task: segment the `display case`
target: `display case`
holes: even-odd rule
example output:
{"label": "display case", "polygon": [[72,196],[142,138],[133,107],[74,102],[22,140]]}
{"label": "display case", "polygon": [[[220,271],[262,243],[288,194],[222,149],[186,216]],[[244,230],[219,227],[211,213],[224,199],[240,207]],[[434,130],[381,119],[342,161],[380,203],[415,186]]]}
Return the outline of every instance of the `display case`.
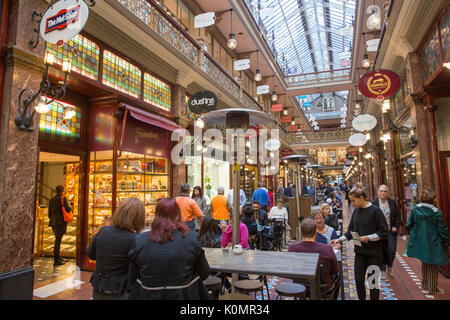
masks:
{"label": "display case", "polygon": [[[79,190],[79,172],[80,166],[78,162],[76,163],[67,163],[64,170],[65,180],[65,195],[73,212],[74,220],[67,225],[67,232],[62,238],[60,250],[60,256],[68,258],[75,258],[76,254],[76,231],[79,203],[78,204]],[[37,213],[37,226],[39,231],[37,234],[37,252],[34,252],[39,256],[44,256],[53,255],[55,236],[49,223],[48,212],[48,207],[39,206]]]}
{"label": "display case", "polygon": [[137,198],[144,202],[146,217],[146,226],[148,228],[154,216],[157,199],[169,197],[169,174],[168,159],[164,158],[124,152],[117,162],[117,176],[116,199],[112,199],[113,166],[112,153],[103,151],[104,152],[92,152],[91,156],[89,182],[88,242],[91,243],[93,237],[98,231],[103,226],[111,224],[113,200],[118,207],[124,199],[131,197]]}

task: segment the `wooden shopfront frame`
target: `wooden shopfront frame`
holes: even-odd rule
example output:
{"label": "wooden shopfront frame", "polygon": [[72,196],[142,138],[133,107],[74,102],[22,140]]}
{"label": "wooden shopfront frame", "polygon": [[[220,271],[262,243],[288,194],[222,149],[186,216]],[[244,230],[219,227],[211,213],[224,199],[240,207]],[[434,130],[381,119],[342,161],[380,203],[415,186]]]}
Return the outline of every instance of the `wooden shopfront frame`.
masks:
{"label": "wooden shopfront frame", "polygon": [[[97,44],[99,51],[97,80],[92,79],[75,71],[71,72],[67,87],[68,92],[64,100],[82,108],[82,126],[81,143],[77,146],[69,144],[52,142],[43,140],[39,142],[39,151],[52,152],[80,156],[80,183],[79,206],[79,218],[77,223],[76,264],[83,270],[93,270],[95,265],[87,261],[86,252],[88,245],[87,241],[88,223],[88,202],[90,159],[90,153],[92,140],[91,123],[91,110],[107,106],[112,107],[117,110],[121,102],[137,107],[150,113],[162,117],[162,122],[165,119],[174,121],[177,117],[173,114],[174,98],[174,85],[151,71],[100,41],[84,32],[80,35]],[[137,98],[115,89],[103,83],[103,53],[106,50],[138,68],[141,72],[140,89],[140,94]],[[169,111],[144,101],[144,77],[146,73],[169,86],[171,95]],[[114,119],[113,161],[117,164],[118,138],[119,119]],[[52,83],[56,83],[62,77],[61,66],[54,64],[50,72],[50,79]],[[168,164],[169,196],[172,196],[173,188],[173,164],[169,155]],[[113,187],[117,189],[117,169],[115,165]],[[174,144],[169,138],[168,143],[172,149]],[[113,201],[112,215],[115,210],[116,203]],[[114,193],[116,199],[116,189]]]}

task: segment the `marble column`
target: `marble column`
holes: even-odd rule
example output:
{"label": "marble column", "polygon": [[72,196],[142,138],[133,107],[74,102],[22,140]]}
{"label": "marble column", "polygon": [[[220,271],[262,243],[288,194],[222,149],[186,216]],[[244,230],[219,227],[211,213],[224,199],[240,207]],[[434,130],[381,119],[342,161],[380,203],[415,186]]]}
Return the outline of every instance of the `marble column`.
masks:
{"label": "marble column", "polygon": [[[32,274],[33,238],[35,215],[35,194],[38,157],[38,118],[35,114],[33,123],[34,131],[20,131],[14,121],[18,113],[18,98],[21,91],[26,88],[37,92],[44,72],[43,61],[44,43],[42,39],[37,47],[33,49],[29,44],[30,39],[36,41],[36,34],[32,30],[37,26],[32,20],[33,11],[44,12],[46,8],[46,2],[34,0],[11,1],[7,54],[5,60],[5,80],[0,132],[0,298],[32,298],[33,280]],[[22,290],[3,290],[2,283],[6,282],[13,288],[17,285]],[[29,275],[24,278],[19,274],[25,273]]]}

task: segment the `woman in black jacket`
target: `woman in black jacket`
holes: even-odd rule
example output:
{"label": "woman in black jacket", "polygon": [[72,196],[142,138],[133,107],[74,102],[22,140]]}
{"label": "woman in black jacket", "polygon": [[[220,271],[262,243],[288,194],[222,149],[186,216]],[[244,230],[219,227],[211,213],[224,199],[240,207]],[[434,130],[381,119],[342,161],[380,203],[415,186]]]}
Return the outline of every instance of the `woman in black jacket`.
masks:
{"label": "woman in black jacket", "polygon": [[128,281],[128,274],[130,262],[129,253],[135,244],[136,234],[140,232],[145,226],[145,208],[143,203],[139,199],[133,198],[129,198],[121,202],[113,217],[112,222],[112,226],[103,227],[95,236],[87,251],[87,256],[92,260],[96,260],[96,268],[90,279],[93,287],[93,300],[120,300],[128,298],[128,292],[130,288]]}
{"label": "woman in black jacket", "polygon": [[210,297],[206,288],[202,281],[208,278],[210,274],[210,268],[200,243],[198,233],[189,229],[186,223],[181,220],[180,209],[174,198],[163,198],[156,205],[155,217],[151,225],[151,232],[142,233],[136,237],[136,246],[130,253],[131,263],[129,279],[133,285],[130,295],[130,299],[152,300],[192,300],[209,299]]}
{"label": "woman in black jacket", "polygon": [[[381,210],[367,201],[368,197],[366,192],[362,186],[358,185],[350,191],[349,195],[351,203],[355,209],[353,212],[347,233],[340,238],[329,242],[332,246],[345,240],[359,240],[360,243],[355,242],[355,260],[354,265],[356,286],[359,300],[366,300],[365,274],[368,268],[372,269],[373,271],[368,274],[369,280],[376,276],[375,285],[370,291],[370,300],[379,300],[379,285],[378,280],[381,273],[380,269],[382,265],[389,257],[386,240],[389,232],[385,216]],[[354,239],[352,233],[357,233],[360,239]],[[378,275],[375,274],[375,270],[372,266],[378,267]],[[368,283],[374,284],[373,280]]]}

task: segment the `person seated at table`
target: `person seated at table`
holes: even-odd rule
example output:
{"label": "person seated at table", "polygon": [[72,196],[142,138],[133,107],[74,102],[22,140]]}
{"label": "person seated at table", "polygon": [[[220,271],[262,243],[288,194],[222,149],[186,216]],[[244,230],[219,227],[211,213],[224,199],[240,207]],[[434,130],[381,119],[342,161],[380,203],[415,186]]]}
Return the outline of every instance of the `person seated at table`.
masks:
{"label": "person seated at table", "polygon": [[247,226],[248,234],[249,247],[253,250],[254,249],[256,245],[257,231],[257,226],[253,209],[251,205],[249,207],[248,205],[243,207],[243,215],[241,219],[241,222],[245,224]]}
{"label": "person seated at table", "polygon": [[320,211],[322,212],[325,219],[325,224],[331,227],[336,230],[338,230],[339,224],[338,218],[337,214],[336,214],[332,212],[330,204],[326,203],[322,203],[320,207]]}
{"label": "person seated at table", "polygon": [[[313,218],[316,223],[317,229],[317,234],[316,241],[320,243],[329,244],[330,244],[330,241],[338,238],[338,236],[335,229],[325,224],[325,219],[322,212],[318,211],[317,211],[313,214]],[[332,246],[334,247],[332,248],[337,250],[341,248],[340,244],[336,244],[338,245]]]}
{"label": "person seated at table", "polygon": [[[232,244],[233,240],[233,215],[234,214],[230,213],[228,223],[228,227],[225,222],[226,221],[221,221],[220,226],[222,233],[221,244],[223,248],[224,248]],[[249,249],[248,238],[248,231],[247,227],[244,223],[240,222],[239,239],[239,244],[241,245],[243,249]]]}
{"label": "person seated at table", "polygon": [[219,228],[215,220],[211,216],[206,216],[203,220],[203,222],[200,228],[199,235],[199,240],[202,247],[213,248],[221,248],[221,236],[219,232]]}
{"label": "person seated at table", "polygon": [[259,201],[255,200],[252,203],[253,212],[255,216],[255,219],[258,219],[258,222],[260,226],[267,226],[269,223],[267,212],[263,209],[262,209],[260,204]]}
{"label": "person seated at table", "polygon": [[331,269],[329,273],[325,275],[325,282],[328,284],[327,289],[331,288],[333,283],[334,277],[339,271],[339,267],[337,259],[335,254],[331,246],[327,244],[316,242],[317,230],[317,226],[315,220],[311,219],[304,219],[300,225],[302,237],[302,241],[297,243],[291,244],[288,249],[288,252],[316,253],[319,253],[319,263],[328,262],[331,264]]}

